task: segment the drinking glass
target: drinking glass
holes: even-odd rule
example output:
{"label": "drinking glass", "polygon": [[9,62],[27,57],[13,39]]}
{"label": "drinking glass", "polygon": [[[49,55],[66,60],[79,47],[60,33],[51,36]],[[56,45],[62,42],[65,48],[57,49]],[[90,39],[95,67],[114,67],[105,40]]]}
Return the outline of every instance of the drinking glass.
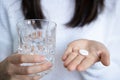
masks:
{"label": "drinking glass", "polygon": [[[23,20],[18,22],[17,27],[18,34],[19,38],[19,42],[18,53],[22,54],[35,55],[35,54],[44,55],[46,60],[52,62],[54,65],[54,57],[55,51],[56,35],[56,23],[48,20],[42,19],[29,19],[27,20]],[[43,76],[49,72],[51,70],[48,70],[44,71],[33,75],[38,75]],[[42,64],[42,62],[40,63],[23,63],[22,66],[27,66],[38,64]]]}

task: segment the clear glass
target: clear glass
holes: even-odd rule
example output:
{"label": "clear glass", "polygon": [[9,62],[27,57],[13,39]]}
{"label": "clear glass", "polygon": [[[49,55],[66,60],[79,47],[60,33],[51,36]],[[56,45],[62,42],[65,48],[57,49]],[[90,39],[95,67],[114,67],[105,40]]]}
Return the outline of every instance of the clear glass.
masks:
{"label": "clear glass", "polygon": [[[18,32],[19,38],[19,42],[18,53],[23,54],[27,54],[32,55],[36,54],[43,55],[46,57],[46,60],[51,62],[54,63],[55,46],[56,40],[56,23],[53,22],[48,20],[42,19],[31,19],[27,20],[19,21],[17,25]],[[43,76],[49,72],[51,70],[49,70],[36,74],[39,75]],[[24,66],[33,65],[35,64],[30,63],[32,64],[28,63],[25,63],[21,65]],[[41,64],[43,63],[38,63]],[[37,62],[36,64],[38,64]]]}

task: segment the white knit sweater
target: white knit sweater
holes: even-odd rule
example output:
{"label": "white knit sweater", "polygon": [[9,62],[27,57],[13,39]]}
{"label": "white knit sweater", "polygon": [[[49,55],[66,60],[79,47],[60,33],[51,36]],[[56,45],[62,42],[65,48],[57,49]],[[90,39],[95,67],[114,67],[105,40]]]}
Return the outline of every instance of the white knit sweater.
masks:
{"label": "white knit sweater", "polygon": [[[120,71],[120,50],[120,36],[119,38],[120,32],[120,23],[119,25],[120,19],[119,13],[120,6],[119,8],[120,0],[106,0],[105,4],[106,4],[105,10],[100,14],[96,20],[97,21],[94,21],[90,24],[83,27],[85,28],[76,28],[70,29],[72,28],[68,28],[63,24],[70,20],[73,14],[74,6],[74,0],[42,0],[42,5],[43,11],[46,17],[51,20],[57,23],[56,44],[56,55],[55,68],[47,75],[43,78],[40,80],[120,80],[120,75],[119,77]],[[76,72],[78,71],[71,72],[67,71],[63,66],[63,64],[61,58],[67,45],[73,40],[82,39],[82,38],[94,40],[99,41],[106,45],[110,52],[111,58],[111,64],[109,67],[105,67],[103,66],[99,63],[97,63],[88,69],[84,72]],[[17,48],[18,44],[17,35],[16,25],[19,20],[24,19],[21,9],[21,0],[0,0],[0,61],[1,61],[13,53],[14,53]]]}

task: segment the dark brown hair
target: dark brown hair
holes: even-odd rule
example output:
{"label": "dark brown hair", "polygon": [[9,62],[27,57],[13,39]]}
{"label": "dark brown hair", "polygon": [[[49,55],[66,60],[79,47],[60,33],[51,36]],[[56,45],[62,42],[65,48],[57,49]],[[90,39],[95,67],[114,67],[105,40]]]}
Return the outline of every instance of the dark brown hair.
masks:
{"label": "dark brown hair", "polygon": [[[69,26],[69,27],[73,27],[73,28],[77,26],[82,27],[86,24],[88,24],[97,18],[98,14],[103,10],[104,6],[104,0],[75,0],[75,7],[74,14],[71,20],[67,23],[65,24]],[[45,18],[41,8],[41,0],[22,0],[22,5],[23,13],[25,17],[25,19],[43,19]]]}

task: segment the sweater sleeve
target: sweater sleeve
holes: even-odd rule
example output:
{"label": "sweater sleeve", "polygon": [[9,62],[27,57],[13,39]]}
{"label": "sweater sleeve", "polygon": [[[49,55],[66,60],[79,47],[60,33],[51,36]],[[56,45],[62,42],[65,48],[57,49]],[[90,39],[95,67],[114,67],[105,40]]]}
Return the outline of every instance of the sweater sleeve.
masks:
{"label": "sweater sleeve", "polygon": [[4,0],[0,0],[0,61],[4,60],[4,59],[12,53],[12,40],[9,26],[9,23],[6,11],[7,10],[4,4]]}

